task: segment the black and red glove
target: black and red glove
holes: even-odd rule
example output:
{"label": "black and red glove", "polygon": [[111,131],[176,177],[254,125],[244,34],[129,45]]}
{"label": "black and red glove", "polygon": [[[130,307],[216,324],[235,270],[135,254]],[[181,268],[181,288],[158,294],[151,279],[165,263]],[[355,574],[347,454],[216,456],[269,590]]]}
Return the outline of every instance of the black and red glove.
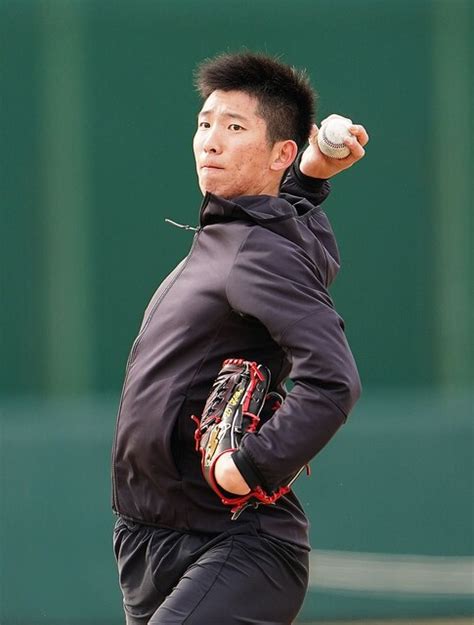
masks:
{"label": "black and red glove", "polygon": [[268,393],[270,382],[270,372],[265,366],[241,359],[227,359],[224,363],[214,383],[200,419],[195,416],[191,417],[198,424],[195,432],[196,448],[201,454],[201,466],[205,479],[224,504],[231,506],[234,520],[248,506],[256,507],[261,504],[272,504],[289,491],[291,484],[301,471],[292,479],[290,484],[280,487],[274,492],[268,493],[261,486],[257,486],[245,495],[232,494],[223,490],[217,482],[214,475],[216,462],[222,454],[238,450],[243,436],[248,433],[256,433],[260,424],[260,414],[266,401],[272,393]]}

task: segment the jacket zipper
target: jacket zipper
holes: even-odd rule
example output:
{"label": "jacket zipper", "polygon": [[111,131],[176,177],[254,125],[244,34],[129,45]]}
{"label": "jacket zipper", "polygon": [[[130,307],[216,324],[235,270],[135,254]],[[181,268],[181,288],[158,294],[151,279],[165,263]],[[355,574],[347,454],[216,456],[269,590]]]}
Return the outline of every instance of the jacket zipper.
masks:
{"label": "jacket zipper", "polygon": [[127,384],[129,372],[132,364],[135,358],[138,346],[152,319],[159,305],[185,269],[192,254],[200,232],[202,228],[200,227],[196,229],[191,248],[179,272],[174,277],[167,287],[155,303],[134,342],[127,360],[125,372],[125,376],[117,413],[114,440],[112,452],[112,485],[113,505],[116,511],[118,510],[115,476],[115,461],[117,441],[118,425],[123,401],[124,393]]}

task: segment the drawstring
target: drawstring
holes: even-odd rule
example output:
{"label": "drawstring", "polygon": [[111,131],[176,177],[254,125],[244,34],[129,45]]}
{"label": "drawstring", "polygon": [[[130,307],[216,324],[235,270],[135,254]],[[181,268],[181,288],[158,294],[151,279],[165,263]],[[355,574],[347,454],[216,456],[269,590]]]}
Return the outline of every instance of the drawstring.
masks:
{"label": "drawstring", "polygon": [[181,228],[187,230],[198,231],[198,229],[197,227],[193,227],[189,225],[186,225],[180,224],[170,219],[166,218],[165,217],[165,222],[166,222],[179,228]]}

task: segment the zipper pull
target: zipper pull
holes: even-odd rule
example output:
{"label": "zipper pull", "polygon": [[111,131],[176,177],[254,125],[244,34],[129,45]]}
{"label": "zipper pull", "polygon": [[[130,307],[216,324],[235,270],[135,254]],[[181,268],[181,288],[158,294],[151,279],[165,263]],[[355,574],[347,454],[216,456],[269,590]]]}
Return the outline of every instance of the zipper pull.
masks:
{"label": "zipper pull", "polygon": [[178,223],[170,219],[166,218],[165,217],[165,222],[166,222],[179,228],[186,230],[191,230],[196,232],[200,229],[199,228],[190,226],[191,225],[186,225]]}

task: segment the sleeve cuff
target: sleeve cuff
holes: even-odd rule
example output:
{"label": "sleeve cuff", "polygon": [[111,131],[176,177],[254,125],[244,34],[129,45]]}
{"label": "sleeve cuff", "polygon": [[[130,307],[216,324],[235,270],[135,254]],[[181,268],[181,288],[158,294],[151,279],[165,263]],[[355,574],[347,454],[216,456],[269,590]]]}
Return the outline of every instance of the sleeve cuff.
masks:
{"label": "sleeve cuff", "polygon": [[232,454],[232,458],[242,476],[250,488],[253,489],[259,486],[263,487],[263,481],[259,473],[248,456],[241,448]]}
{"label": "sleeve cuff", "polygon": [[313,193],[318,193],[316,192],[322,191],[325,186],[329,186],[329,182],[325,179],[321,179],[312,177],[305,174],[301,172],[300,167],[300,163],[302,158],[303,152],[300,152],[297,157],[292,166],[294,175],[298,181],[304,188]]}
{"label": "sleeve cuff", "polygon": [[300,164],[303,152],[300,152],[295,161],[290,167],[287,172],[280,187],[280,193],[287,193],[294,196],[307,198],[313,205],[319,205],[327,198],[331,191],[331,185],[329,180],[316,178],[307,175],[301,172],[300,168]]}

